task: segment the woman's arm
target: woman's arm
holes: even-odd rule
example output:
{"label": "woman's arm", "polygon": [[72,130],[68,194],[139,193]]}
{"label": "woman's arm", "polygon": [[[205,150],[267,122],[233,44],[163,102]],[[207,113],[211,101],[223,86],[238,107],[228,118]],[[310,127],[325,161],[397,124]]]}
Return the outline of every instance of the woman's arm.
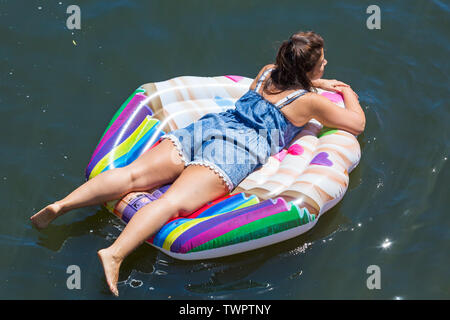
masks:
{"label": "woman's arm", "polygon": [[364,131],[366,119],[363,111],[359,103],[357,95],[349,86],[346,87],[340,86],[339,91],[343,96],[346,108],[344,109],[337,106],[326,98],[320,95],[315,94],[310,97],[310,113],[311,117],[316,119],[326,126],[344,130],[356,135],[360,134]]}

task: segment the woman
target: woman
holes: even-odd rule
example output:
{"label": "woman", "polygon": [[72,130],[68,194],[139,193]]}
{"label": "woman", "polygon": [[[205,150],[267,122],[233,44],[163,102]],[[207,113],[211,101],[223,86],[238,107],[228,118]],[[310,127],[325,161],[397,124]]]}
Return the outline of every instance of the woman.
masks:
{"label": "woman", "polygon": [[[127,166],[103,172],[85,183],[61,200],[49,205],[30,218],[35,227],[44,228],[57,217],[73,209],[102,203],[120,198],[133,191],[144,191],[167,184],[173,183],[162,197],[141,208],[133,217],[116,240],[110,247],[97,251],[103,266],[107,282],[112,293],[118,296],[117,283],[121,263],[134,249],[162,227],[170,218],[190,213],[205,204],[231,191],[248,175],[263,164],[270,156],[286,146],[310,119],[314,118],[327,126],[341,129],[358,135],[364,130],[365,118],[356,94],[347,84],[336,80],[321,80],[326,63],[323,48],[323,39],[315,32],[298,32],[282,43],[278,51],[275,63],[263,67],[245,94],[236,103],[236,108],[220,113],[207,114],[198,121],[184,128],[172,131],[161,138],[161,142]],[[347,109],[342,109],[312,90],[313,86],[342,93]],[[224,161],[228,156],[231,151],[233,161]],[[238,156],[242,161],[235,161]]]}

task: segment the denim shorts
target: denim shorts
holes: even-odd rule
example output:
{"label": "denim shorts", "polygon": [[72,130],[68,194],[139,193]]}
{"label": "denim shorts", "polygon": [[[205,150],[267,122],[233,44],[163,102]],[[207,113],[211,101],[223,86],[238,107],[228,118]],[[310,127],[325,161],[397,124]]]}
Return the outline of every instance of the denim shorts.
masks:
{"label": "denim shorts", "polygon": [[224,112],[207,114],[195,122],[186,127],[174,130],[162,136],[161,139],[170,139],[173,143],[186,166],[193,165],[202,165],[208,167],[217,173],[222,179],[230,192],[243,180],[251,173],[265,163],[270,155],[270,148],[265,136],[255,129],[246,125],[237,119],[233,110],[228,110]]}

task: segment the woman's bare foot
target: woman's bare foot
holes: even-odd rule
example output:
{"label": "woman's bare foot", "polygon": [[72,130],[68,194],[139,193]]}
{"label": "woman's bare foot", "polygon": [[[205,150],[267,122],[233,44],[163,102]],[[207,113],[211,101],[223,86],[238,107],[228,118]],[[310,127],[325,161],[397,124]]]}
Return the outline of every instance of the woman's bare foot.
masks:
{"label": "woman's bare foot", "polygon": [[117,287],[117,283],[119,274],[119,270],[122,259],[116,257],[111,253],[110,253],[108,249],[103,249],[98,251],[98,255],[103,267],[107,283],[111,292],[116,296],[119,295]]}
{"label": "woman's bare foot", "polygon": [[30,219],[32,223],[36,228],[41,229],[46,228],[51,221],[52,221],[59,216],[62,212],[62,207],[61,205],[57,203],[53,203],[40,210],[39,212],[33,215]]}

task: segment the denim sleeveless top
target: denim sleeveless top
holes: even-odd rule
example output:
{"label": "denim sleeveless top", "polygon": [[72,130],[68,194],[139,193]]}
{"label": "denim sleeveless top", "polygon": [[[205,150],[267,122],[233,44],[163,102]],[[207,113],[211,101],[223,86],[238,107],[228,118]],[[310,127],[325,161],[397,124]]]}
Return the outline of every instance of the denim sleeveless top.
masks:
{"label": "denim sleeveless top", "polygon": [[232,111],[244,124],[255,129],[260,132],[267,130],[267,140],[268,144],[278,146],[277,150],[272,150],[271,155],[280,151],[302,130],[304,126],[299,127],[292,124],[283,114],[280,109],[308,91],[301,89],[289,95],[277,103],[273,104],[267,100],[258,92],[266,76],[273,68],[265,71],[259,80],[254,90],[251,89],[238,100],[235,104],[236,109]]}
{"label": "denim sleeveless top", "polygon": [[304,128],[295,126],[281,113],[280,109],[308,91],[302,89],[291,94],[274,104],[265,99],[258,91],[261,87],[264,80],[273,68],[266,70],[258,80],[254,90],[248,90],[235,104],[235,109],[229,109],[223,112],[206,114],[197,121],[184,128],[176,129],[162,136],[161,140],[167,138],[172,141],[185,165],[203,165],[215,171],[222,179],[230,191],[252,172],[262,166],[270,156],[279,152]]}

